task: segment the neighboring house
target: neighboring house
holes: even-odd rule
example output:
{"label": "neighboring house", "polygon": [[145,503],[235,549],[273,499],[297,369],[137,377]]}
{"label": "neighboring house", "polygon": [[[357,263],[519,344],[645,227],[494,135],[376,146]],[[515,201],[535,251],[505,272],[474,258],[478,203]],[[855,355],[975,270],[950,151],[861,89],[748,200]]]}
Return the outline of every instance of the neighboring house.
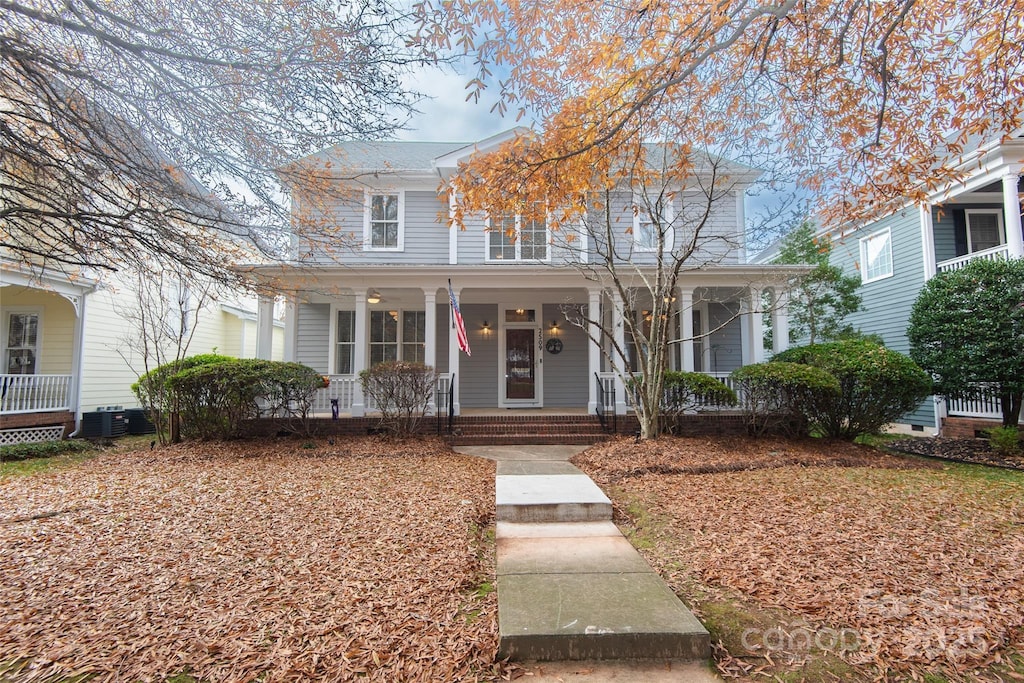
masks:
{"label": "neighboring house", "polygon": [[[888,347],[906,353],[910,350],[906,334],[911,308],[926,280],[939,272],[959,269],[974,259],[1024,258],[1020,197],[1024,164],[1024,130],[1018,130],[1007,138],[974,145],[962,157],[958,169],[965,179],[935,188],[924,203],[908,203],[890,215],[855,226],[843,226],[833,233],[832,262],[848,273],[859,274],[864,284],[858,289],[864,308],[846,319],[863,333],[879,335]],[[945,402],[930,399],[900,421],[912,430],[932,433],[958,423],[970,425],[965,419],[999,420],[999,400],[994,396],[988,400]]]}
{"label": "neighboring house", "polygon": [[[315,170],[322,182],[291,188],[293,214],[339,236],[337,250],[297,243],[291,268],[267,270],[267,276],[300,292],[287,303],[284,355],[331,376],[329,395],[338,400],[340,412],[358,417],[373,409],[363,399],[357,373],[383,360],[423,361],[440,372],[438,408],[445,410],[450,389],[455,414],[481,409],[540,408],[593,413],[614,388],[616,412],[628,411],[621,384],[602,349],[564,315],[576,307],[599,310],[609,329],[620,312],[613,294],[584,273],[596,253],[586,231],[561,228],[557,235],[543,222],[526,222],[515,216],[475,216],[465,218],[462,226],[452,226],[449,198],[440,190],[464,160],[523,132],[519,128],[476,143],[395,142],[349,142],[296,162],[298,167]],[[760,302],[762,290],[781,284],[801,267],[755,266],[744,263],[744,191],[759,173],[733,163],[728,169],[735,184],[715,203],[706,245],[680,280],[676,298],[679,343],[673,345],[671,367],[710,373],[723,378],[734,368],[763,359],[761,315],[751,314],[750,301]],[[624,187],[612,196],[608,209],[616,223],[615,236],[640,272],[657,257],[645,243],[644,215],[634,209],[636,188]],[[461,307],[472,355],[459,352],[449,304],[449,279]],[[688,195],[681,189],[664,208],[665,221],[682,212]],[[777,309],[776,324],[785,326],[785,309]],[[269,307],[259,306],[264,319]]]}
{"label": "neighboring house", "polygon": [[[144,369],[141,345],[131,340],[135,333],[130,309],[139,303],[139,283],[127,280],[74,277],[29,268],[5,259],[0,262],[0,338],[4,343],[0,373],[0,445],[72,435],[79,429],[82,413],[110,406],[135,407],[139,405],[130,387]],[[256,313],[248,308],[210,301],[202,309],[187,316],[190,337],[187,355],[215,351],[227,355],[252,358],[256,355]],[[283,345],[283,323],[277,321],[272,330]]]}

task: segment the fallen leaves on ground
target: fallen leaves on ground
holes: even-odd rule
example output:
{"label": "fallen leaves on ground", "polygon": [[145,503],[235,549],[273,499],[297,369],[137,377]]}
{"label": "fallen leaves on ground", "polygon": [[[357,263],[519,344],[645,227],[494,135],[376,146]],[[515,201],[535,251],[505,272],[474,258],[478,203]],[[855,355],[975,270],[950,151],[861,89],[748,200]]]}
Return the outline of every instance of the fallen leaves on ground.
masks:
{"label": "fallen leaves on ground", "polygon": [[704,585],[740,593],[765,607],[787,609],[819,624],[855,629],[859,648],[841,653],[854,663],[878,665],[881,670],[935,663],[958,670],[986,664],[1001,653],[1024,648],[1024,484],[1019,480],[972,477],[943,470],[938,464],[886,455],[868,448],[844,443],[735,439],[668,438],[637,444],[621,439],[590,449],[572,461],[624,499],[641,499],[650,514],[666,521],[661,542],[643,552],[680,593],[694,571]]}
{"label": "fallen leaves on ground", "polygon": [[0,526],[3,627],[0,631],[0,661],[32,660],[18,675],[24,679],[89,673],[101,680],[159,680],[183,672],[203,681],[291,680],[470,680],[491,676],[496,643],[496,597],[474,587],[493,578],[492,561],[479,542],[493,514],[494,463],[454,454],[440,441],[398,442],[368,438],[339,440],[337,446],[293,441],[185,445],[159,450],[100,456],[75,468],[27,477],[0,479]]}

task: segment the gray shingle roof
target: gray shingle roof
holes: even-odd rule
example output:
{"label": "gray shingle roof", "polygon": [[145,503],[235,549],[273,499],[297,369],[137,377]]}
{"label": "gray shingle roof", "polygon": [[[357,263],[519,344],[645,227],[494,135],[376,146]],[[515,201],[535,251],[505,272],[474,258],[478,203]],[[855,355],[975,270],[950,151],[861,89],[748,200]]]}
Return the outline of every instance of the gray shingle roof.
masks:
{"label": "gray shingle roof", "polygon": [[349,141],[301,159],[299,163],[321,164],[329,161],[332,165],[350,170],[381,170],[433,172],[432,162],[436,158],[472,143],[466,142],[375,141]]}

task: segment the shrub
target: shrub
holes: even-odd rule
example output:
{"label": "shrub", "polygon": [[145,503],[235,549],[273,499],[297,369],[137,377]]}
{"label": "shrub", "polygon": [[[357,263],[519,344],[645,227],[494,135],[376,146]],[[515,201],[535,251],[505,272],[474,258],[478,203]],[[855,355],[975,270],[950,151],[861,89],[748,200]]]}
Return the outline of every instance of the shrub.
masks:
{"label": "shrub", "polygon": [[436,374],[433,368],[419,363],[409,363],[397,361],[379,363],[370,369],[360,372],[361,385],[366,398],[372,401],[381,415],[381,426],[391,434],[404,435],[415,433],[420,420],[425,415],[436,384]]}
{"label": "shrub", "polygon": [[768,432],[783,433],[793,436],[807,434],[809,421],[808,416],[815,404],[833,401],[840,391],[839,381],[828,372],[817,367],[795,363],[775,361],[745,366],[732,372],[731,376],[743,397],[742,405],[750,432],[755,435],[762,435]]}
{"label": "shrub", "polygon": [[56,440],[42,442],[13,444],[0,447],[0,462],[33,458],[51,457],[69,453],[76,453],[89,451],[94,449],[93,445],[87,441],[71,440]]}
{"label": "shrub", "polygon": [[670,433],[678,433],[680,416],[688,411],[711,405],[720,406],[734,406],[737,402],[736,394],[720,380],[702,373],[688,372],[665,371],[663,383],[663,398],[661,410],[665,425]]}
{"label": "shrub", "polygon": [[200,354],[163,364],[143,375],[130,387],[142,406],[145,408],[157,429],[162,444],[170,430],[170,419],[177,410],[169,383],[170,378],[180,372],[199,366],[230,361],[231,357],[215,354]]}
{"label": "shrub", "polygon": [[999,427],[988,430],[988,437],[992,450],[1001,455],[1008,456],[1013,456],[1021,454],[1021,437],[1019,429],[1015,427]]}
{"label": "shrub", "polygon": [[774,361],[799,363],[818,367],[828,372],[839,382],[839,394],[807,405],[807,414],[812,424],[826,436],[851,440],[862,434],[877,432],[917,406],[932,390],[932,379],[907,356],[865,339],[851,339],[790,349],[775,356]]}

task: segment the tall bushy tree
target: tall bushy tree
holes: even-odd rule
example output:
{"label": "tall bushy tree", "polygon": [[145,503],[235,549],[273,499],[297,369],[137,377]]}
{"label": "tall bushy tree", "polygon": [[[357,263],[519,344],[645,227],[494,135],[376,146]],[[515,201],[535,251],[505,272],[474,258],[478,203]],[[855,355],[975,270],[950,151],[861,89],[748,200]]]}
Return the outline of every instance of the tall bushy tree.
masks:
{"label": "tall bushy tree", "polygon": [[811,272],[794,280],[789,292],[790,342],[795,344],[805,339],[808,344],[830,341],[853,331],[849,324],[844,324],[844,317],[861,309],[861,298],[856,291],[861,283],[858,277],[844,275],[842,269],[829,263],[832,246],[829,236],[816,237],[814,226],[810,221],[804,221],[784,237],[774,264],[805,264],[815,266]]}
{"label": "tall bushy tree", "polygon": [[[183,263],[192,271],[228,280],[238,272],[226,268],[232,261],[279,255],[289,223],[278,171],[290,160],[354,136],[376,137],[393,131],[409,113],[411,97],[402,81],[404,66],[419,60],[407,46],[400,11],[387,0],[351,3],[322,0],[220,0],[216,3],[151,0],[13,0],[3,2],[0,17],[0,244],[9,255],[52,268],[102,267],[116,269],[142,262]],[[323,233],[316,239],[338,240],[340,235]]]}
{"label": "tall bushy tree", "polygon": [[1000,397],[1003,426],[1015,426],[1019,421],[1024,388],[1024,259],[994,261],[974,260],[961,270],[940,273],[928,281],[913,305],[907,333],[911,345],[910,356],[935,378],[936,392],[948,398],[973,398],[994,389]]}

